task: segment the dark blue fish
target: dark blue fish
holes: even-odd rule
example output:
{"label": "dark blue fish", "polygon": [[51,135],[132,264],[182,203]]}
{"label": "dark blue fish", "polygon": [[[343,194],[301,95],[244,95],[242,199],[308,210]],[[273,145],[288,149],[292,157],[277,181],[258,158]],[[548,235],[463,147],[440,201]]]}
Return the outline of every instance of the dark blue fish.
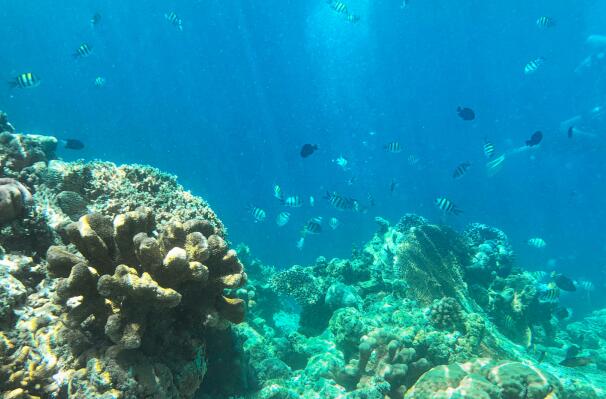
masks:
{"label": "dark blue fish", "polygon": [[460,118],[466,121],[470,121],[475,119],[475,112],[470,108],[464,107],[460,107],[460,105],[457,109],[457,112]]}
{"label": "dark blue fish", "polygon": [[314,144],[306,144],[302,146],[300,153],[301,157],[306,158],[313,154],[318,148],[318,146]]}
{"label": "dark blue fish", "polygon": [[531,137],[529,140],[526,140],[526,145],[532,147],[530,146],[535,146],[539,144],[542,141],[543,135],[541,131],[536,131]]}
{"label": "dark blue fish", "polygon": [[84,144],[82,141],[75,139],[67,139],[63,140],[64,147],[67,149],[76,150],[80,150],[84,148]]}

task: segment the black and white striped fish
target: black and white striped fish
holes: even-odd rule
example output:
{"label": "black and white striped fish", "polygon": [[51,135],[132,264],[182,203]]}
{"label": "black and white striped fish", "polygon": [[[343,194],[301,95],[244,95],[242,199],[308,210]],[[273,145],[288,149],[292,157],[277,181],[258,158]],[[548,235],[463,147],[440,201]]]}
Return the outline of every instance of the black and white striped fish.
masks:
{"label": "black and white striped fish", "polygon": [[267,215],[265,211],[262,209],[258,207],[252,205],[249,207],[249,211],[255,222],[261,222],[265,220]]}
{"label": "black and white striped fish", "polygon": [[539,28],[549,28],[553,27],[557,24],[556,23],[554,19],[548,16],[542,16],[537,19],[536,24]]}
{"label": "black and white striped fish", "polygon": [[467,172],[471,165],[471,163],[467,161],[458,165],[455,169],[453,173],[453,178],[455,179],[459,179],[463,177]]}
{"label": "black and white striped fish", "polygon": [[279,185],[275,184],[273,188],[273,193],[274,197],[278,199],[279,201],[283,201],[284,200],[284,196],[281,188]]}
{"label": "black and white striped fish", "polygon": [[330,5],[330,7],[338,13],[343,14],[348,14],[348,9],[347,5],[343,2],[339,0],[327,0],[327,1]]}
{"label": "black and white striped fish", "polygon": [[384,146],[384,148],[387,152],[394,153],[400,153],[402,150],[402,148],[399,142],[390,142]]}
{"label": "black and white striped fish", "polygon": [[169,12],[165,14],[165,19],[174,26],[180,31],[183,31],[182,19],[173,11]]}
{"label": "black and white striped fish", "polygon": [[330,205],[337,209],[342,210],[348,210],[358,212],[360,208],[358,201],[352,198],[345,197],[340,194],[336,192],[327,192],[327,194],[324,198],[328,199]]}
{"label": "black and white striped fish", "polygon": [[543,57],[539,57],[533,60],[532,60],[526,64],[524,68],[524,72],[526,75],[533,74],[539,70],[543,65],[545,63],[545,59]]}
{"label": "black and white striped fish", "polygon": [[95,87],[101,88],[101,87],[105,86],[106,82],[106,79],[100,76],[99,76],[95,78],[94,83]]}
{"label": "black and white striped fish", "polygon": [[550,283],[539,288],[539,300],[546,302],[556,302],[560,295],[560,290],[557,285],[553,282]]}
{"label": "black and white striped fish", "polygon": [[279,227],[283,227],[284,226],[289,222],[290,218],[290,213],[285,211],[282,212],[277,215],[276,219],[276,223]]}
{"label": "black and white striped fish", "polygon": [[311,219],[305,224],[303,231],[303,234],[318,234],[322,232],[322,217],[315,217]]}
{"label": "black and white striped fish", "polygon": [[445,213],[449,213],[455,215],[462,213],[462,211],[455,206],[453,202],[448,199],[444,197],[437,197],[434,202],[437,207],[442,211]]}
{"label": "black and white striped fish", "polygon": [[14,78],[9,84],[11,88],[33,88],[38,86],[41,82],[39,78],[34,74],[30,72],[27,73],[23,73]]}
{"label": "black and white striped fish", "polygon": [[489,159],[493,156],[495,151],[495,147],[494,144],[486,140],[483,146],[483,150],[486,157]]}
{"label": "black and white striped fish", "polygon": [[348,13],[346,19],[348,22],[352,23],[356,23],[360,20],[360,16],[354,14]]}
{"label": "black and white striped fish", "polygon": [[302,206],[303,202],[299,196],[297,195],[287,197],[284,201],[284,205],[289,207],[298,208]]}
{"label": "black and white striped fish", "polygon": [[90,56],[92,53],[92,48],[89,44],[85,43],[82,43],[76,50],[73,54],[74,59],[75,58],[84,58]]}

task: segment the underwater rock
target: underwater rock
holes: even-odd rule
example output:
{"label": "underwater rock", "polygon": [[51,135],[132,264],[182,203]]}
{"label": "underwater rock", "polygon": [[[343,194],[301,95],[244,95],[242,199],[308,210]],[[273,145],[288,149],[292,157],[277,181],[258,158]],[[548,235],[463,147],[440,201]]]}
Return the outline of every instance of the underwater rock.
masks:
{"label": "underwater rock", "polygon": [[472,261],[467,267],[466,279],[472,284],[476,283],[487,285],[494,279],[495,275],[503,277],[510,273],[513,266],[514,258],[514,254],[506,234],[498,229],[478,223],[473,223],[467,227],[463,234],[464,238],[473,250]]}
{"label": "underwater rock", "polygon": [[334,283],[328,289],[325,298],[325,303],[333,310],[344,307],[350,307],[357,308],[361,305],[362,299],[353,287],[340,283]]}
{"label": "underwater rock", "polygon": [[9,273],[7,261],[0,260],[0,327],[5,324],[10,317],[12,317],[12,311],[17,308],[17,305],[23,303],[27,294],[27,290],[23,283]]}
{"label": "underwater rock", "polygon": [[8,120],[8,118],[7,114],[1,111],[0,112],[0,133],[7,132],[12,134],[15,130]]}
{"label": "underwater rock", "polygon": [[0,224],[10,222],[23,215],[27,208],[31,206],[33,202],[32,196],[28,189],[22,184],[16,180],[11,178],[0,178]]}
{"label": "underwater rock", "polygon": [[48,136],[35,135],[11,133],[6,130],[0,134],[0,175],[12,177],[17,177],[17,174],[25,168],[30,166],[38,162],[47,162],[55,157],[55,152],[58,142],[56,138]]}
{"label": "underwater rock", "polygon": [[533,366],[517,362],[495,362],[489,359],[479,359],[472,362],[435,367],[420,377],[418,381],[406,392],[405,399],[443,399],[455,397],[463,399],[476,399],[480,398],[491,399],[512,399],[517,398],[540,399],[548,399],[564,398],[562,386],[554,376]]}

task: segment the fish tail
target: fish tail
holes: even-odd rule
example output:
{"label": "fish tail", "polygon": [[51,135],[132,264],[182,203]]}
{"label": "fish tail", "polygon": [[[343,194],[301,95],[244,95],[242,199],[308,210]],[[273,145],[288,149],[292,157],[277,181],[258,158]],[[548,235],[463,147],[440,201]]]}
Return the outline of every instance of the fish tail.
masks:
{"label": "fish tail", "polygon": [[14,89],[18,87],[18,84],[16,80],[10,80],[12,81],[8,81],[7,83],[10,89]]}
{"label": "fish tail", "polygon": [[458,215],[463,213],[464,212],[460,209],[455,207],[456,208],[453,208],[452,212],[454,215]]}

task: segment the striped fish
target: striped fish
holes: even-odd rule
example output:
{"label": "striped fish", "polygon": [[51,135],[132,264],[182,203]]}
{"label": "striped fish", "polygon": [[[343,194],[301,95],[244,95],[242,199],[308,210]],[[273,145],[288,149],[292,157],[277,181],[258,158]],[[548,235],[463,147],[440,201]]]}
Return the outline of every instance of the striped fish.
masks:
{"label": "striped fish", "polygon": [[560,295],[560,290],[554,282],[549,283],[540,287],[538,296],[541,301],[546,302],[556,302]]}
{"label": "striped fish", "polygon": [[279,213],[277,217],[276,218],[276,223],[279,227],[283,227],[284,226],[289,222],[290,218],[290,213],[285,211],[280,213]]}
{"label": "striped fish", "polygon": [[471,165],[471,163],[467,161],[458,165],[455,169],[453,173],[453,178],[455,179],[459,179],[463,177],[467,172]]}
{"label": "striped fish", "polygon": [[311,219],[305,224],[303,231],[303,234],[318,234],[322,232],[322,217],[315,217]]}
{"label": "striped fish", "polygon": [[508,314],[504,316],[503,321],[504,326],[509,330],[515,330],[516,324],[516,323],[512,317],[512,316]]}
{"label": "striped fish", "polygon": [[32,88],[36,87],[40,84],[40,80],[37,76],[30,72],[26,73],[23,73],[19,75],[9,83],[11,88]]}
{"label": "striped fish", "polygon": [[575,282],[575,285],[579,288],[586,291],[593,291],[595,290],[595,286],[593,282],[586,280],[580,280]]}
{"label": "striped fish", "polygon": [[384,148],[387,152],[394,153],[398,153],[402,151],[402,150],[401,146],[399,142],[390,142],[384,146]]}
{"label": "striped fish", "polygon": [[539,237],[533,237],[535,238],[530,238],[527,243],[528,243],[528,245],[535,248],[540,249],[544,248],[546,245],[546,244],[545,240]]}
{"label": "striped fish", "polygon": [[408,163],[410,166],[414,166],[419,163],[419,159],[416,155],[412,154],[410,155],[409,155],[407,159]]}
{"label": "striped fish", "polygon": [[290,196],[285,199],[284,204],[286,206],[290,207],[297,208],[301,207],[303,203],[301,199],[298,195],[293,195],[295,196]]}
{"label": "striped fish", "polygon": [[75,58],[84,58],[90,56],[92,53],[92,47],[86,43],[82,43],[76,50],[73,54],[74,59]]}
{"label": "striped fish", "polygon": [[258,207],[250,205],[249,211],[255,222],[261,222],[265,220],[267,215],[266,216],[266,212],[262,209]]}
{"label": "striped fish", "polygon": [[329,0],[330,6],[330,7],[338,13],[343,14],[348,14],[348,9],[346,4],[339,0]]}
{"label": "striped fish", "polygon": [[542,67],[545,62],[545,60],[543,57],[539,57],[527,63],[524,68],[524,73],[527,75],[532,74],[538,71],[538,69]]}
{"label": "striped fish", "polygon": [[435,204],[442,212],[457,215],[463,212],[455,206],[450,200],[444,197],[437,197],[434,202]]}
{"label": "striped fish", "polygon": [[340,224],[340,221],[335,217],[331,217],[329,221],[329,226],[334,230],[338,228]]}
{"label": "striped fish", "polygon": [[273,188],[273,193],[274,197],[281,201],[285,200],[284,199],[284,196],[281,188],[279,185],[275,184]]}
{"label": "striped fish", "polygon": [[173,10],[165,14],[165,19],[179,30],[183,32],[182,20]]}
{"label": "striped fish", "polygon": [[486,163],[487,175],[492,176],[499,172],[503,166],[505,159],[505,155],[503,154]]}
{"label": "striped fish", "polygon": [[358,201],[354,199],[345,197],[336,192],[327,192],[327,194],[324,198],[328,199],[330,205],[339,210],[344,210],[359,211],[360,207]]}
{"label": "striped fish", "polygon": [[549,274],[547,272],[543,271],[533,271],[535,272],[530,272],[530,274],[535,280],[540,281],[545,280]]}
{"label": "striped fish", "polygon": [[101,87],[105,86],[106,82],[106,79],[100,76],[95,78],[94,83],[95,87],[101,88]]}
{"label": "striped fish", "polygon": [[547,28],[554,27],[556,24],[554,19],[548,16],[542,16],[537,19],[536,24],[539,28]]}
{"label": "striped fish", "polygon": [[353,23],[357,23],[360,19],[360,17],[359,16],[354,14],[348,13],[346,19],[348,22]]}
{"label": "striped fish", "polygon": [[489,159],[493,156],[495,151],[495,147],[494,144],[486,140],[483,146],[483,151],[486,157]]}

